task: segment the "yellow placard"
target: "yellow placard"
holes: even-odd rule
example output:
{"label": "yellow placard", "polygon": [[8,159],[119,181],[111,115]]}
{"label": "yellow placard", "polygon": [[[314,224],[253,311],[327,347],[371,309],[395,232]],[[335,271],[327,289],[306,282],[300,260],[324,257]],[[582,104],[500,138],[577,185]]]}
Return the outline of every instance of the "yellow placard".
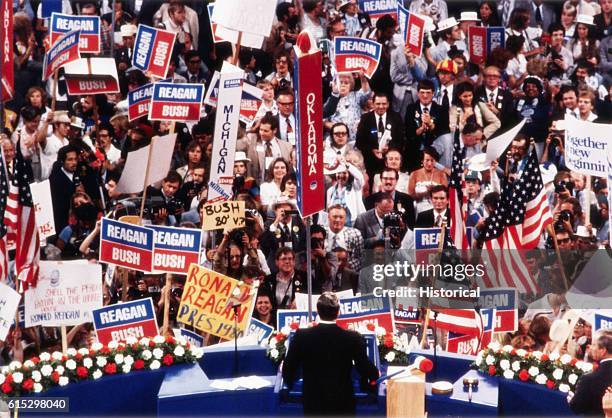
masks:
{"label": "yellow placard", "polygon": [[186,324],[193,326],[201,331],[227,339],[234,338],[234,311],[230,300],[239,302],[237,332],[238,336],[243,335],[249,322],[253,306],[254,292],[253,286],[246,284],[240,284],[237,280],[192,263],[189,268],[177,316],[177,320]]}
{"label": "yellow placard", "polygon": [[206,231],[219,229],[230,230],[236,228],[240,228],[245,226],[245,205],[244,201],[221,201],[204,205],[203,208],[202,229]]}

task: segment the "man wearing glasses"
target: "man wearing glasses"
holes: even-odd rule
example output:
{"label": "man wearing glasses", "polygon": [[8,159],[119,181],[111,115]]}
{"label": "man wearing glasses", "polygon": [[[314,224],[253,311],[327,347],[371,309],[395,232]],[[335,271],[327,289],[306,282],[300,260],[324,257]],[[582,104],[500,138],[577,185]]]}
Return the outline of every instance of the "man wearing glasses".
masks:
{"label": "man wearing glasses", "polygon": [[199,56],[197,51],[187,51],[184,56],[185,62],[187,66],[187,70],[180,74],[186,79],[188,83],[197,84],[205,84],[208,79],[208,70],[202,62]]}
{"label": "man wearing glasses", "polygon": [[347,152],[353,149],[352,145],[348,143],[349,133],[347,125],[341,122],[332,125],[329,141],[324,150],[324,163],[332,167],[340,157],[345,157]]}
{"label": "man wearing glasses", "polygon": [[288,141],[291,145],[295,145],[295,136],[296,122],[294,114],[294,95],[292,91],[288,89],[284,89],[279,92],[277,102],[279,112],[277,116],[279,123],[279,128],[278,135],[281,140]]}
{"label": "man wearing glasses", "polygon": [[485,103],[489,109],[500,119],[502,128],[508,127],[514,124],[516,117],[513,104],[513,97],[510,91],[499,86],[501,78],[501,71],[496,66],[487,66],[484,71],[484,83],[476,89],[476,100]]}

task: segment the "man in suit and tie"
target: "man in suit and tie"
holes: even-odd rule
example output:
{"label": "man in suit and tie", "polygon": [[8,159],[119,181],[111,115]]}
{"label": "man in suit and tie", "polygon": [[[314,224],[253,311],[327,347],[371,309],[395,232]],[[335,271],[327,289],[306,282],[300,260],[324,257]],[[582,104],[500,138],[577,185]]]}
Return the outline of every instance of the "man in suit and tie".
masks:
{"label": "man in suit and tie", "polygon": [[436,94],[435,101],[438,105],[440,105],[443,111],[450,112],[450,108],[453,100],[454,84],[456,75],[458,70],[457,65],[452,59],[446,59],[437,64],[436,71],[440,85],[440,86]]}
{"label": "man in suit and tie", "polygon": [[390,103],[387,93],[375,92],[373,98],[374,110],[362,116],[357,129],[356,140],[356,146],[361,152],[364,158],[366,170],[370,175],[370,186],[372,182],[374,175],[382,170],[384,166],[384,154],[392,143],[405,144],[405,138],[404,127],[401,118],[398,113],[389,109]]}
{"label": "man in suit and tie", "polygon": [[337,271],[334,277],[332,277],[331,284],[332,291],[337,292],[352,289],[355,294],[358,290],[359,274],[348,266],[348,252],[343,247],[337,247],[332,251],[335,253],[338,263]]}
{"label": "man in suit and tie", "polygon": [[283,380],[291,388],[301,372],[303,379],[303,396],[304,414],[310,416],[354,415],[356,406],[353,389],[352,373],[353,365],[361,377],[369,381],[374,380],[379,376],[379,372],[367,357],[366,345],[362,336],[356,332],[345,330],[335,323],[339,313],[339,301],[334,293],[324,292],[317,301],[319,324],[315,327],[298,330],[291,341],[283,368]]}
{"label": "man in suit and tie", "polygon": [[374,208],[375,203],[383,194],[387,194],[391,196],[393,200],[393,210],[401,213],[405,224],[412,229],[415,224],[415,219],[414,200],[407,194],[396,190],[396,186],[399,178],[399,174],[396,169],[386,168],[381,172],[381,191],[368,196],[365,200],[365,206],[367,210]]}
{"label": "man in suit and tie", "polygon": [[599,367],[595,370],[589,373],[582,375],[578,381],[574,395],[569,402],[570,408],[577,414],[581,414],[589,416],[603,416],[602,399],[606,391],[612,384],[612,330],[608,329],[602,329],[597,332],[590,347],[589,355],[593,361],[599,362]]}
{"label": "man in suit and tie", "polygon": [[429,210],[419,213],[416,220],[416,228],[425,228],[440,227],[443,223],[449,226],[450,220],[448,206],[449,197],[447,187],[442,185],[434,185],[430,191],[433,208]]}
{"label": "man in suit and tie", "polygon": [[277,96],[278,113],[277,117],[278,123],[278,137],[284,141],[288,141],[291,145],[295,145],[295,137],[296,121],[294,113],[293,114],[295,100],[293,91],[289,89],[282,89]]}
{"label": "man in suit and tie", "polygon": [[210,75],[207,67],[203,64],[198,52],[193,50],[185,51],[184,58],[187,68],[187,70],[178,74],[182,75],[187,81],[187,83],[198,84],[206,84],[209,79]]}
{"label": "man in suit and tie", "polygon": [[357,218],[354,225],[361,233],[364,240],[364,249],[372,249],[373,243],[383,238],[383,220],[385,215],[393,211],[394,204],[393,199],[388,193],[379,193],[376,199],[374,208],[360,214]]}
{"label": "man in suit and tie", "polygon": [[556,18],[554,10],[549,4],[544,4],[542,0],[533,0],[531,6],[531,12],[529,25],[530,27],[539,28],[546,31],[553,22],[556,22]]}
{"label": "man in suit and tie", "polygon": [[404,145],[403,150],[405,170],[412,171],[419,168],[420,164],[420,152],[424,146],[431,146],[437,138],[446,133],[450,133],[448,113],[443,110],[442,107],[433,101],[434,85],[432,81],[428,79],[424,79],[419,82],[417,92],[418,98],[418,102],[409,106],[406,113],[406,134],[407,140]]}
{"label": "man in suit and tie", "polygon": [[489,66],[484,69],[484,81],[483,85],[478,87],[475,92],[475,100],[485,103],[489,109],[501,120],[501,129],[509,129],[516,121],[516,113],[514,109],[513,97],[510,91],[499,86],[501,78],[501,72],[499,68],[495,66]]}
{"label": "man in suit and tie", "polygon": [[238,140],[236,147],[236,151],[244,151],[251,162],[248,166],[249,170],[248,175],[254,178],[260,183],[264,181],[265,172],[271,162],[276,158],[282,157],[285,161],[290,162],[291,158],[292,145],[285,141],[279,140],[277,136],[278,128],[278,119],[270,113],[266,113],[260,121],[257,135],[253,134],[249,134],[246,138]]}

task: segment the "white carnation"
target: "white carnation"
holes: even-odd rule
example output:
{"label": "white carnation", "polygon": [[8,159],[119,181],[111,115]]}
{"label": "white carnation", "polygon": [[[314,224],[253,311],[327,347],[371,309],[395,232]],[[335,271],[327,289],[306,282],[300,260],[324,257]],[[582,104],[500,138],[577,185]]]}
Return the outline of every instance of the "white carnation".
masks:
{"label": "white carnation", "polygon": [[93,366],[93,362],[91,358],[87,357],[83,359],[83,366],[87,368],[88,369],[92,367]]}
{"label": "white carnation", "polygon": [[66,350],[67,355],[72,356],[76,356],[77,352],[77,350],[76,349],[71,347]]}
{"label": "white carnation", "polygon": [[147,361],[152,358],[152,354],[150,350],[144,350],[141,354],[143,359]]}
{"label": "white carnation", "polygon": [[13,378],[13,381],[18,384],[22,383],[23,381],[23,374],[20,372],[16,372],[12,374]]}
{"label": "white carnation", "polygon": [[107,346],[109,349],[113,350],[118,348],[118,342],[113,340],[108,343]]}
{"label": "white carnation", "polygon": [[69,381],[68,377],[64,376],[61,376],[58,382],[59,386],[66,386],[69,382]]}
{"label": "white carnation", "polygon": [[115,355],[114,359],[116,364],[122,364],[124,361],[124,355],[120,353],[119,353]]}
{"label": "white carnation", "polygon": [[103,348],[103,344],[102,344],[99,342],[94,342],[91,346],[92,349],[96,351],[98,351]]}
{"label": "white carnation", "polygon": [[276,346],[277,342],[278,344],[278,339],[277,341],[276,336],[274,336],[270,338],[269,342],[269,346],[271,347]]}
{"label": "white carnation", "polygon": [[543,354],[541,351],[535,351],[531,353],[533,357],[537,359],[538,360],[540,360]]}
{"label": "white carnation", "polygon": [[475,362],[476,366],[480,366],[482,364],[483,358],[481,353],[483,352],[480,352],[476,358]]}
{"label": "white carnation", "polygon": [[53,371],[53,367],[52,366],[47,364],[48,365],[43,365],[40,370],[42,375],[46,377],[50,376],[51,375]]}
{"label": "white carnation", "polygon": [[289,335],[291,331],[291,330],[290,326],[286,326],[288,325],[285,326],[281,328],[281,333],[285,334],[283,335]]}
{"label": "white carnation", "polygon": [[553,352],[549,354],[549,358],[551,361],[555,361],[559,359],[560,357],[559,353],[555,352]]}
{"label": "white carnation", "polygon": [[552,374],[553,378],[558,381],[562,379],[564,373],[565,372],[561,369],[558,368],[554,370]]}
{"label": "white carnation", "polygon": [[270,357],[274,359],[277,359],[279,355],[279,351],[275,348],[274,348],[270,350]]}
{"label": "white carnation", "polygon": [[129,373],[131,370],[131,365],[125,364],[123,364],[122,369],[123,373]]}
{"label": "white carnation", "polygon": [[179,345],[178,346],[177,345],[173,351],[174,355],[178,357],[182,357],[185,353],[185,351],[183,347]]}
{"label": "white carnation", "polygon": [[385,360],[390,363],[393,362],[396,356],[394,351],[389,351],[385,356]]}
{"label": "white carnation", "polygon": [[32,372],[32,379],[36,382],[40,382],[41,378],[42,380],[42,375],[40,371],[36,370]]}
{"label": "white carnation", "polygon": [[489,365],[493,365],[495,362],[495,357],[491,355],[488,355],[485,360],[486,364]]}
{"label": "white carnation", "polygon": [[544,374],[538,374],[535,379],[536,383],[543,385],[546,384],[546,383],[548,379],[546,375]]}
{"label": "white carnation", "polygon": [[32,368],[36,366],[34,362],[30,360],[26,360],[23,364],[23,366],[27,367],[28,368]]}
{"label": "white carnation", "polygon": [[99,356],[96,359],[96,365],[99,367],[103,367],[107,364],[107,360],[105,357]]}
{"label": "white carnation", "polygon": [[132,356],[128,355],[124,357],[124,364],[131,366],[134,362],[134,358]]}
{"label": "white carnation", "polygon": [[56,351],[51,354],[51,358],[54,360],[58,360],[58,361],[62,359],[63,358],[63,354],[60,352]]}
{"label": "white carnation", "polygon": [[578,379],[578,376],[576,374],[572,373],[568,376],[568,381],[571,385],[575,385]]}
{"label": "white carnation", "polygon": [[497,342],[494,341],[488,344],[488,348],[494,351],[496,351],[500,350],[500,344]]}
{"label": "white carnation", "polygon": [[569,364],[573,357],[568,354],[563,354],[560,358],[560,362],[564,365],[565,365]]}
{"label": "white carnation", "polygon": [[145,337],[141,339],[139,343],[141,344],[139,345],[145,346],[149,346],[149,342],[150,342],[149,338]]}
{"label": "white carnation", "polygon": [[67,360],[65,364],[66,364],[66,368],[67,368],[70,370],[75,370],[77,366],[77,363],[72,359],[68,359],[70,360]]}
{"label": "white carnation", "polygon": [[502,349],[503,349],[504,352],[509,353],[514,349],[511,345],[504,345]]}
{"label": "white carnation", "polygon": [[515,375],[515,373],[511,370],[505,370],[503,373],[503,377],[507,379],[513,379]]}
{"label": "white carnation", "polygon": [[159,344],[161,344],[165,342],[165,338],[163,336],[159,335],[158,335],[153,338],[154,343]]}
{"label": "white carnation", "polygon": [[383,327],[376,327],[375,329],[375,333],[377,337],[384,337],[382,336],[386,335],[386,329]]}
{"label": "white carnation", "polygon": [[560,384],[559,387],[559,391],[566,393],[568,393],[570,389],[570,386],[566,384]]}
{"label": "white carnation", "polygon": [[39,383],[34,383],[33,388],[35,393],[38,393],[42,392],[43,388],[43,386]]}
{"label": "white carnation", "polygon": [[153,360],[155,361],[151,362],[150,366],[149,366],[151,370],[155,370],[160,368],[161,365],[159,361],[157,360]]}
{"label": "white carnation", "polygon": [[51,359],[51,355],[47,352],[42,352],[39,357],[41,361],[49,361]]}
{"label": "white carnation", "polygon": [[103,374],[101,370],[100,369],[96,369],[92,374],[93,379],[96,380],[100,378]]}
{"label": "white carnation", "polygon": [[198,359],[202,358],[202,357],[204,353],[204,349],[201,347],[197,347],[191,346],[189,349],[191,353],[194,357]]}
{"label": "white carnation", "polygon": [[500,361],[500,366],[502,370],[508,370],[510,368],[510,364],[509,360],[505,359],[504,359]]}
{"label": "white carnation", "polygon": [[22,367],[22,363],[18,361],[12,361],[9,365],[9,370],[13,371],[17,369]]}
{"label": "white carnation", "polygon": [[126,344],[131,345],[137,343],[138,340],[134,337],[132,336],[130,336],[126,338]]}
{"label": "white carnation", "polygon": [[82,348],[78,350],[78,353],[82,355],[82,356],[86,356],[89,355],[89,350],[86,348]]}
{"label": "white carnation", "polygon": [[65,368],[63,366],[59,365],[55,368],[55,370],[59,375],[63,375],[65,370]]}
{"label": "white carnation", "polygon": [[[593,364],[591,363],[586,362],[582,362],[581,366],[579,367],[583,372],[587,373],[593,370]],[[578,364],[577,365],[578,367]]]}
{"label": "white carnation", "polygon": [[540,372],[537,366],[531,366],[528,370],[529,375],[533,377],[537,376]]}
{"label": "white carnation", "polygon": [[518,356],[523,357],[525,357],[527,355],[527,351],[523,349],[518,349],[516,352]]}
{"label": "white carnation", "polygon": [[511,366],[513,371],[518,372],[520,369],[521,368],[520,363],[519,361],[514,361]]}
{"label": "white carnation", "polygon": [[163,350],[159,348],[155,348],[152,353],[153,353],[153,356],[157,359],[161,359],[163,356],[164,352]]}
{"label": "white carnation", "polygon": [[185,346],[187,343],[187,341],[185,337],[181,336],[178,336],[174,338],[178,345],[180,345]]}

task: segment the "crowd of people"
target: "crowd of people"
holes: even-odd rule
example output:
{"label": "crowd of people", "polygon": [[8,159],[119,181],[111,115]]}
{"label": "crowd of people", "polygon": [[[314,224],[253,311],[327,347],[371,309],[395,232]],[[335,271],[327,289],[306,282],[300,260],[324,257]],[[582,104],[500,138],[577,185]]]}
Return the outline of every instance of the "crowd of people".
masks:
{"label": "crowd of people", "polygon": [[[272,29],[260,49],[240,48],[237,63],[244,71],[244,82],[263,90],[262,105],[252,123],[241,123],[234,158],[234,199],[246,202],[246,228],[205,233],[200,264],[237,279],[261,282],[253,316],[275,326],[277,309],[295,309],[295,293],[307,292],[307,263],[312,265],[312,293],[348,290],[364,293],[372,291],[369,265],[390,246],[414,249],[413,229],[449,225],[449,188],[455,134],[465,152],[463,181],[467,205],[466,225],[473,228],[473,248],[482,247],[486,218],[496,211],[503,185],[518,180],[532,151],[536,151],[553,218],[553,235],[543,232],[539,248],[550,249],[555,243],[568,254],[563,265],[570,286],[579,273],[585,257],[599,248],[609,248],[609,212],[606,178],[587,177],[566,167],[564,157],[564,119],[567,114],[584,121],[608,124],[612,119],[612,0],[569,0],[562,2],[507,0],[463,3],[440,0],[403,0],[404,7],[427,18],[421,55],[406,48],[394,13],[371,19],[354,0],[279,0]],[[216,110],[208,105],[201,120],[186,123],[152,122],[145,117],[129,122],[126,93],[152,81],[131,64],[138,23],[163,28],[177,34],[167,77],[178,83],[203,83],[207,89],[214,71],[233,56],[232,44],[213,41],[207,2],[183,0],[62,1],[62,13],[102,16],[102,56],[115,57],[121,91],[116,94],[69,96],[62,69],[57,82],[42,80],[42,61],[49,44],[49,19],[42,18],[41,0],[14,0],[14,97],[4,103],[2,150],[10,178],[16,152],[22,153],[34,182],[49,180],[56,233],[41,249],[42,260],[98,259],[99,218],[138,214],[141,194],[125,195],[115,191],[128,154],[150,144],[152,136],[178,133],[170,173],[147,191],[144,223],[198,229],[207,197]],[[326,209],[313,216],[311,225],[301,218],[297,207],[296,142],[293,47],[301,30],[309,30],[323,51],[323,80],[324,156]],[[537,251],[529,254],[530,268],[543,292],[537,310],[528,310],[517,333],[506,338],[519,348],[544,349],[550,325],[567,307],[558,271],[542,269],[545,257]],[[104,266],[104,304],[153,297],[161,320],[167,299],[173,325],[185,278],[175,274],[171,286],[164,286],[164,276],[130,271],[127,295],[112,267]],[[371,76],[335,72],[333,39],[338,36],[354,36],[378,41],[383,47],[376,72]],[[59,348],[58,328],[24,328],[1,344],[0,363]],[[471,63],[467,37],[470,26],[505,27],[505,44],[492,50],[482,65]],[[488,140],[512,128],[522,119],[526,122],[505,153],[491,163],[484,156]],[[573,355],[587,359],[592,325],[582,321],[576,328],[569,349]],[[69,345],[86,346],[96,337],[90,323],[70,329]],[[306,228],[310,228],[312,252],[306,255]]]}

